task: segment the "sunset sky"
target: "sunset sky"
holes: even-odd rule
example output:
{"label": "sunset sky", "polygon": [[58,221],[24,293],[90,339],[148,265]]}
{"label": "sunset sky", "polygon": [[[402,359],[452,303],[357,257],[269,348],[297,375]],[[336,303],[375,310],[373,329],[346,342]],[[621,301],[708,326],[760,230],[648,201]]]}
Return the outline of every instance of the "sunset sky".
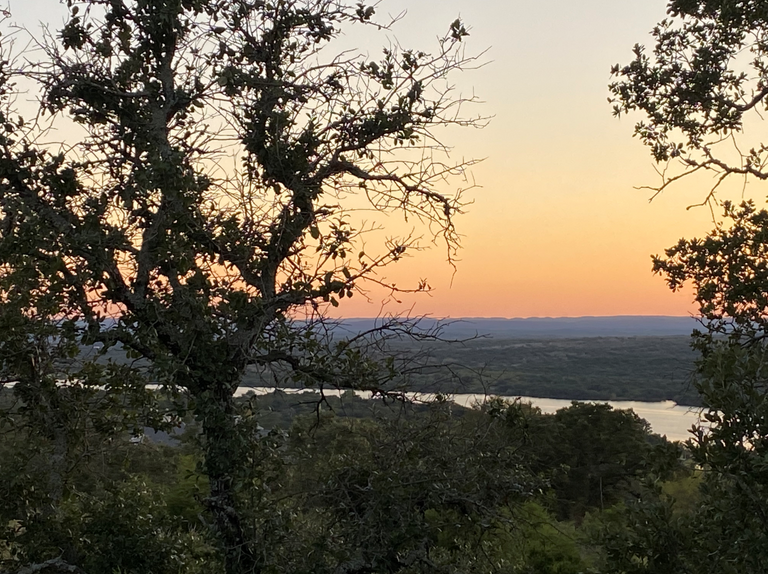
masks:
{"label": "sunset sky", "polygon": [[[456,90],[466,95],[474,92],[484,102],[475,113],[494,117],[485,130],[450,129],[443,139],[453,146],[452,158],[487,158],[472,171],[479,188],[470,193],[474,203],[456,223],[464,237],[455,275],[440,246],[399,263],[385,272],[385,279],[409,287],[425,277],[435,291],[383,304],[380,294],[345,301],[340,310],[344,316],[368,316],[405,310],[440,317],[496,317],[685,314],[693,311],[690,294],[671,294],[660,277],[651,275],[650,255],[662,251],[683,236],[703,235],[713,225],[707,208],[685,209],[704,198],[709,180],[685,181],[649,202],[651,192],[634,187],[659,183],[650,154],[632,135],[635,117],[613,119],[607,99],[610,65],[630,62],[633,43],[649,43],[648,31],[665,16],[665,2],[658,0],[579,0],[382,0],[378,12],[395,14],[407,9],[407,14],[392,30],[402,45],[428,50],[459,14],[470,28],[468,51],[479,53],[487,48],[482,69],[467,71],[455,78]],[[44,16],[55,25],[56,0],[10,0],[13,16],[31,28]]]}

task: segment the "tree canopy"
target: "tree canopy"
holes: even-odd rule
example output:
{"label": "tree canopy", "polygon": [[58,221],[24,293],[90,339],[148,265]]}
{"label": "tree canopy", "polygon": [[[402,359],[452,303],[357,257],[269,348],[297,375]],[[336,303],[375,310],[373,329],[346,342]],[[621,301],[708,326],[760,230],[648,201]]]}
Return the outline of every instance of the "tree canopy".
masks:
{"label": "tree canopy", "polygon": [[[469,34],[460,19],[451,23],[431,54],[390,44],[379,57],[333,48],[342,30],[357,26],[380,31],[373,6],[330,0],[66,0],[69,17],[58,33],[37,39],[34,53],[16,54],[7,40],[0,70],[0,371],[35,422],[34,431],[53,443],[49,499],[54,510],[65,495],[68,469],[79,441],[131,428],[124,406],[151,426],[173,425],[190,410],[201,422],[206,454],[203,463],[211,492],[204,500],[224,552],[227,572],[258,572],[259,553],[251,527],[242,520],[238,495],[250,441],[237,425],[242,416],[232,397],[246,368],[257,366],[310,387],[341,386],[387,392],[397,371],[391,359],[381,364],[365,354],[370,337],[330,338],[321,326],[325,308],[359,292],[366,280],[381,283],[380,269],[420,246],[418,235],[386,236],[365,225],[359,210],[402,213],[442,241],[451,260],[459,243],[453,219],[464,207],[460,191],[449,191],[451,176],[462,174],[465,165],[449,163],[437,129],[452,124],[472,124],[459,107],[468,101],[452,92],[450,73],[472,65],[461,41]],[[17,82],[32,83],[40,93],[40,110],[32,117],[20,118],[14,96]],[[147,382],[162,386],[172,399],[161,408],[148,393]],[[52,126],[66,131],[66,141],[57,145],[49,136]],[[125,353],[122,362],[106,357],[110,349]]]}
{"label": "tree canopy", "polygon": [[[700,353],[695,383],[704,403],[706,424],[696,430],[692,447],[693,460],[705,471],[701,487],[701,506],[695,520],[700,527],[686,552],[688,569],[706,568],[726,572],[762,572],[768,569],[768,555],[764,551],[768,537],[768,476],[764,462],[768,437],[768,383],[764,369],[768,320],[768,278],[766,262],[768,212],[749,199],[738,205],[716,198],[719,185],[731,176],[741,176],[746,181],[768,179],[768,145],[759,139],[768,99],[768,46],[765,41],[768,11],[764,3],[721,0],[672,0],[668,6],[669,17],[654,28],[652,57],[642,46],[635,46],[635,60],[626,66],[614,66],[611,87],[617,115],[638,110],[646,116],[634,130],[658,162],[680,162],[683,170],[670,177],[665,174],[658,191],[697,171],[714,171],[716,181],[704,194],[704,202],[713,207],[714,229],[703,238],[685,239],[654,258],[654,271],[664,275],[673,291],[692,284],[703,328],[694,332],[693,345]],[[654,518],[673,540],[681,533],[671,518],[664,519]]]}
{"label": "tree canopy", "polygon": [[768,47],[765,43],[766,10],[761,2],[733,2],[729,0],[671,0],[667,7],[668,16],[652,30],[654,45],[650,51],[638,43],[634,48],[634,61],[612,67],[613,81],[610,85],[615,116],[639,110],[645,117],[636,124],[635,134],[651,151],[657,162],[679,161],[684,170],[669,175],[665,169],[659,191],[681,177],[697,171],[710,171],[716,176],[713,191],[729,176],[748,176],[762,181],[768,178],[766,141],[760,139],[761,115],[768,104],[768,86],[766,82]]}

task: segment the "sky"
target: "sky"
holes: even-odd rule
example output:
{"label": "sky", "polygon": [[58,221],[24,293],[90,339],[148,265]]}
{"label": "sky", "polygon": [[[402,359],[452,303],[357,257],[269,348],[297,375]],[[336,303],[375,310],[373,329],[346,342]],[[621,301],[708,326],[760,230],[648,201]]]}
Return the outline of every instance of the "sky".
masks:
{"label": "sky", "polygon": [[[407,288],[426,278],[433,292],[391,299],[378,292],[344,301],[337,312],[349,318],[401,312],[438,317],[505,317],[643,315],[685,315],[695,311],[690,292],[670,293],[661,277],[652,275],[650,255],[660,253],[682,237],[703,236],[713,225],[707,208],[685,209],[705,198],[709,180],[683,180],[650,202],[651,191],[636,188],[659,183],[649,152],[632,135],[637,116],[613,118],[607,98],[611,64],[630,62],[634,43],[650,43],[649,30],[665,16],[665,2],[657,0],[408,0],[381,0],[379,14],[405,14],[389,33],[403,45],[428,50],[458,15],[469,26],[468,53],[483,53],[481,69],[469,70],[454,78],[457,93],[474,94],[484,103],[476,105],[476,114],[493,117],[485,129],[450,129],[443,135],[454,159],[484,158],[471,172],[477,187],[469,193],[473,203],[456,222],[463,239],[455,269],[448,264],[441,245],[400,261],[380,278]],[[9,0],[13,17],[33,29],[42,18],[56,24],[56,0]]]}

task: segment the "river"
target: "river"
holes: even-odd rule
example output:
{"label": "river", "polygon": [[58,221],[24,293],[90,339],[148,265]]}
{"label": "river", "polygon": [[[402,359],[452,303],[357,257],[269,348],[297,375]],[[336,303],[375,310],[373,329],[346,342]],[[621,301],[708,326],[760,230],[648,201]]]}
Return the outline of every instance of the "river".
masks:
{"label": "river", "polygon": [[[683,441],[691,437],[689,430],[700,421],[701,408],[678,405],[672,401],[654,402],[626,401],[583,401],[592,402],[609,403],[614,409],[632,409],[636,414],[650,423],[653,432],[665,436],[670,440]],[[553,413],[559,409],[571,406],[571,400],[520,396],[499,396],[503,399],[514,400],[518,399],[530,403],[539,408],[544,413]],[[482,402],[487,396],[479,394],[456,394],[449,397],[456,403],[463,406],[471,406],[477,402]],[[275,390],[270,387],[239,387],[237,394],[241,397],[251,391],[257,394],[268,394]],[[410,397],[419,399],[428,400],[435,396],[429,394],[407,393]],[[355,391],[356,396],[367,399],[371,398],[371,392]],[[325,394],[339,396],[346,391],[340,390],[324,390]],[[300,393],[306,391],[301,389],[280,389],[287,393]],[[314,392],[311,388],[305,392]]]}
{"label": "river", "polygon": [[[689,430],[700,422],[701,408],[682,406],[671,401],[653,402],[629,401],[581,401],[585,402],[609,403],[614,409],[632,409],[636,414],[650,423],[652,431],[674,441],[684,441],[692,436]],[[572,400],[521,396],[498,396],[503,399],[529,402],[540,409],[544,413],[550,414],[560,409],[571,405]],[[448,397],[461,406],[469,407],[486,399],[488,395],[476,394],[455,394]],[[274,391],[273,387],[243,387],[239,387],[235,396],[244,396],[250,392],[260,395],[268,394]],[[412,399],[427,401],[433,399],[436,395],[427,393],[405,393]],[[281,391],[290,394],[306,392],[317,392],[313,389],[300,389],[282,388]],[[340,396],[347,390],[327,389],[323,392],[330,396]],[[354,391],[357,396],[370,400],[372,393],[367,391]],[[4,388],[11,388],[16,383],[6,383]],[[156,389],[158,385],[150,384],[146,387]]]}

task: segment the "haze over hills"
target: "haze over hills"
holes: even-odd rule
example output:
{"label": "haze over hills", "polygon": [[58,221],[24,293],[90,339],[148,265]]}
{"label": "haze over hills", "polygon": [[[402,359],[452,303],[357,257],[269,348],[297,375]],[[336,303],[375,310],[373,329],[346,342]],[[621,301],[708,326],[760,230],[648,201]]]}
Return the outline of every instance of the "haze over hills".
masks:
{"label": "haze over hills", "polygon": [[[451,338],[463,338],[477,336],[483,336],[502,339],[535,339],[605,337],[674,336],[689,336],[700,324],[695,317],[687,316],[627,316],[542,317],[520,318],[493,318],[471,317],[440,319],[428,317],[419,319],[420,329],[427,330],[442,324],[444,336]],[[337,320],[341,331],[356,333],[368,330],[387,321],[387,316],[376,318],[348,318]],[[104,328],[109,329],[115,325],[116,320],[107,318],[104,322]]]}
{"label": "haze over hills", "polygon": [[[431,374],[412,377],[409,384],[413,389],[454,393],[481,392],[507,396],[528,396],[577,400],[673,401],[679,404],[698,406],[701,398],[691,384],[696,354],[690,347],[690,335],[694,329],[701,326],[694,317],[666,316],[606,316],[598,317],[524,318],[462,318],[443,322],[442,338],[456,343],[437,341],[409,342],[405,339],[396,344],[402,347],[429,351],[431,364],[451,368]],[[382,324],[386,319],[357,318],[341,320],[339,327],[341,332],[358,333]],[[418,324],[423,331],[433,328],[441,322],[428,317]]]}
{"label": "haze over hills", "polygon": [[[444,320],[444,336],[458,338],[470,337],[478,335],[501,339],[536,339],[602,337],[677,336],[689,335],[699,324],[695,318],[688,316],[586,316],[588,317],[530,318],[463,318]],[[369,329],[382,322],[382,318],[349,318],[341,321],[344,328],[357,332]],[[438,324],[438,319],[426,318],[419,323],[422,328],[432,328]]]}
{"label": "haze over hills", "polygon": [[[403,379],[410,391],[457,393],[486,393],[507,396],[523,396],[575,400],[673,401],[679,404],[699,406],[700,398],[691,381],[697,354],[690,348],[690,334],[699,324],[694,318],[667,316],[611,316],[605,317],[547,318],[465,318],[446,321],[442,335],[447,341],[412,340],[406,337],[392,340],[387,352],[404,356],[421,353],[426,368]],[[353,318],[338,321],[338,335],[352,335],[382,324],[386,318]],[[257,387],[274,385],[272,374],[262,375],[258,368],[251,368],[244,374],[243,385]],[[436,318],[421,319],[420,328],[425,331],[438,325]],[[126,360],[117,346],[106,357],[119,362]],[[294,385],[289,377],[281,383],[288,388]]]}

